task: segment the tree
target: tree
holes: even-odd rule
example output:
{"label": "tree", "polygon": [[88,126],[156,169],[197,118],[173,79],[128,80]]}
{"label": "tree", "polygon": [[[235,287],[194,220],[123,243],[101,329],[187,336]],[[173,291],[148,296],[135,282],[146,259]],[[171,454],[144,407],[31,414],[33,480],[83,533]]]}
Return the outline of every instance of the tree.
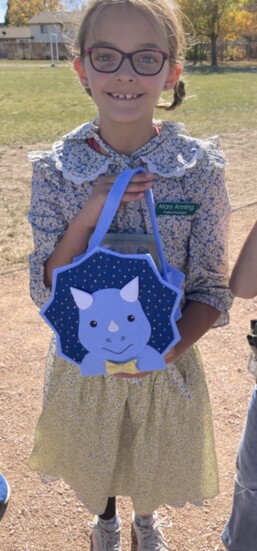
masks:
{"label": "tree", "polygon": [[5,18],[9,25],[17,26],[21,26],[26,24],[34,15],[37,15],[44,11],[48,11],[55,12],[62,8],[63,6],[60,0],[9,0],[7,6],[7,10]]}
{"label": "tree", "polygon": [[193,0],[178,0],[178,3],[186,17],[188,18],[191,23],[198,38],[208,38],[211,43],[211,62],[212,66],[217,66],[217,39],[223,34],[223,28],[228,19],[228,14],[234,10],[234,13],[239,11],[246,2],[245,0]]}
{"label": "tree", "polygon": [[9,17],[10,4],[10,0],[8,0],[7,3],[7,7],[5,17],[5,26],[8,26],[10,24]]}
{"label": "tree", "polygon": [[[234,7],[227,13],[224,19],[223,30],[223,36],[227,39],[232,40],[236,40],[241,37],[255,37],[257,33],[257,2],[256,5],[256,9],[254,10],[252,5],[250,8],[249,1],[246,5],[242,5],[240,9],[237,9]],[[253,1],[251,4],[253,5]]]}

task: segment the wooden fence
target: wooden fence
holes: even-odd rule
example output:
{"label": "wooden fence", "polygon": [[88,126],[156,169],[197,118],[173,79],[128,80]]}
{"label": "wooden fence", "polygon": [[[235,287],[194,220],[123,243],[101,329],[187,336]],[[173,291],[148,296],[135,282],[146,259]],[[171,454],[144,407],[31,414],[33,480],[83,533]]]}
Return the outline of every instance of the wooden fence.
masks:
{"label": "wooden fence", "polygon": [[[233,41],[217,41],[217,55],[218,61],[222,62],[231,61],[246,61],[257,60],[257,40],[248,40],[243,40]],[[206,42],[200,42],[189,48],[186,55],[186,59],[195,63],[200,62],[207,61],[211,61],[211,44]]]}

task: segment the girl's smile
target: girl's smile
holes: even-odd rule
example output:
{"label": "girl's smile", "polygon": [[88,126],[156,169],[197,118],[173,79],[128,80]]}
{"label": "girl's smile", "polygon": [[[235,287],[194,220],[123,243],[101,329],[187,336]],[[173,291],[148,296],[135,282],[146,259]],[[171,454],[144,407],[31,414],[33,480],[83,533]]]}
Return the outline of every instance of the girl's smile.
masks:
{"label": "girl's smile", "polygon": [[141,147],[154,136],[152,122],[154,110],[163,89],[168,82],[172,88],[178,79],[175,67],[171,66],[167,58],[169,50],[164,26],[158,21],[154,22],[132,6],[125,3],[114,7],[108,6],[101,11],[97,11],[92,18],[90,27],[84,47],[85,55],[80,61],[76,61],[75,66],[83,85],[90,90],[93,99],[97,106],[100,120],[100,130],[102,138],[114,148],[121,152],[128,153]]}
{"label": "girl's smile", "polygon": [[139,98],[143,96],[143,94],[130,94],[112,93],[111,92],[107,94],[114,99],[123,100],[134,100]]}

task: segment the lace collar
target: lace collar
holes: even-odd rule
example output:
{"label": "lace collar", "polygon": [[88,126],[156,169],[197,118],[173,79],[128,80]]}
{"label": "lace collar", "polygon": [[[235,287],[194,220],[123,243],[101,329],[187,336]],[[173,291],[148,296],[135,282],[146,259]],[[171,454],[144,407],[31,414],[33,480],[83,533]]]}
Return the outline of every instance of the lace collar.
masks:
{"label": "lace collar", "polygon": [[[188,135],[183,124],[173,123],[166,121],[153,121],[161,129],[158,135],[130,156],[118,153],[101,139],[98,129],[98,119],[82,125],[65,136],[62,141],[55,143],[53,147],[52,156],[58,170],[62,171],[64,177],[79,185],[86,181],[94,181],[99,175],[107,173],[109,165],[116,165],[120,171],[142,165],[152,172],[164,177],[182,177],[187,170],[195,166],[197,162],[203,158],[204,151],[208,151],[210,160],[217,164],[224,165],[226,161],[219,145],[218,138],[214,137],[204,141],[193,138]],[[105,153],[99,153],[89,146],[85,146],[85,141],[90,138],[94,138]]]}

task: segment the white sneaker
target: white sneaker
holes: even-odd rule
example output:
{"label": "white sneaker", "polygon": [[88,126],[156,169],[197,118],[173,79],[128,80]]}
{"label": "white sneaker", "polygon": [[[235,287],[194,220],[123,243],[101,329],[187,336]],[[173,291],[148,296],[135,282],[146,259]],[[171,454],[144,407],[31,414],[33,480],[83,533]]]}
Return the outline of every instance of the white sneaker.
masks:
{"label": "white sneaker", "polygon": [[106,523],[97,517],[95,517],[94,521],[88,524],[92,527],[92,551],[122,551],[121,542],[121,523],[120,520],[117,527],[114,522],[112,528],[112,523]]}
{"label": "white sneaker", "polygon": [[[151,524],[150,523],[144,526],[140,526],[135,520],[134,515],[133,516],[133,527],[136,535],[138,546],[137,551],[169,551],[169,547],[165,541],[164,536],[161,530],[161,526],[163,526],[166,521],[166,518],[158,519]],[[171,524],[168,525],[171,526]]]}

